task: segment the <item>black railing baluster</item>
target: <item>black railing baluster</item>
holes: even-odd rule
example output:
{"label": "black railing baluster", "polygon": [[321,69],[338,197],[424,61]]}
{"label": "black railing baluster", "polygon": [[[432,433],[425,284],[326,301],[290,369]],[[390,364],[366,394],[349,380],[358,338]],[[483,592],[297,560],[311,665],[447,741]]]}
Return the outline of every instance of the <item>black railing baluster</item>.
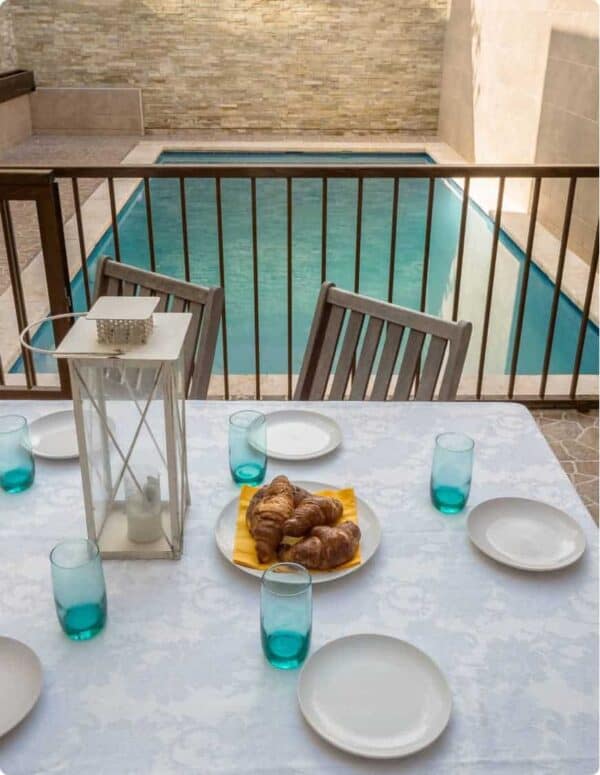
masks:
{"label": "black railing baluster", "polygon": [[252,176],[251,183],[252,234],[253,285],[254,307],[254,336],[255,358],[255,396],[256,400],[260,400],[261,396],[260,361],[259,310],[259,282],[258,259],[257,215],[256,186],[256,178]]}
{"label": "black railing baluster", "polygon": [[587,331],[589,316],[598,266],[599,250],[599,240],[598,227],[597,225],[593,250],[591,259],[584,303],[581,315],[581,320],[570,388],[569,396],[571,400],[575,399],[580,372],[586,333]]}
{"label": "black railing baluster", "polygon": [[499,180],[493,236],[485,306],[479,364],[477,380],[476,397],[481,398],[483,378],[487,348],[489,324],[490,319],[497,258],[505,183],[505,178],[501,177]]}
{"label": "black railing baluster", "polygon": [[354,292],[358,294],[360,285],[361,251],[362,231],[362,219],[363,197],[363,181],[362,177],[358,178],[357,202],[356,225],[356,238],[355,261]]}
{"label": "black railing baluster", "polygon": [[185,188],[185,178],[181,177],[179,182],[180,184],[180,202],[182,221],[182,233],[184,256],[184,270],[185,280],[189,282],[191,279],[191,275],[189,249],[188,235],[187,216],[186,191]]}
{"label": "black railing baluster", "polygon": [[552,350],[553,346],[556,322],[566,255],[576,186],[577,179],[573,176],[570,181],[567,197],[556,275],[554,283],[554,290],[548,327],[548,331],[539,392],[540,398],[544,398],[545,394]]}
{"label": "black railing baluster", "polygon": [[120,245],[116,204],[114,185],[114,181],[113,177],[108,177],[108,182],[110,206],[112,229],[115,253],[115,260],[119,262],[121,261]]}
{"label": "black railing baluster", "polygon": [[453,321],[457,321],[459,304],[462,274],[464,251],[464,247],[469,199],[470,178],[466,175],[464,186],[461,213],[459,239],[458,243],[456,273],[452,317]]}
{"label": "black railing baluster", "polygon": [[87,307],[89,310],[91,303],[91,297],[87,261],[87,255],[85,245],[85,240],[82,219],[80,196],[78,182],[76,177],[71,178],[74,205],[75,211],[80,252],[81,269],[84,282],[84,289]]}
{"label": "black railing baluster", "polygon": [[151,199],[150,182],[148,178],[144,178],[145,207],[146,211],[146,221],[148,238],[150,262],[151,271],[156,272],[156,260],[154,242],[154,234],[153,225],[152,206]]}
{"label": "black railing baluster", "polygon": [[395,177],[393,185],[392,220],[390,243],[390,253],[388,283],[388,302],[392,303],[393,299],[395,272],[395,261],[397,233],[398,206],[399,192],[399,178]]}
{"label": "black railing baluster", "polygon": [[293,273],[292,265],[293,243],[293,236],[292,177],[287,177],[287,195],[286,199],[287,203],[287,362],[288,366],[287,383],[287,390],[288,400],[292,399],[293,343]]}
{"label": "black railing baluster", "polygon": [[428,279],[430,256],[431,236],[434,196],[435,179],[431,178],[429,181],[428,192],[426,223],[423,256],[423,265],[421,285],[420,311],[425,312],[426,308]]}
{"label": "black railing baluster", "polygon": [[[429,269],[432,220],[434,196],[434,187],[435,181],[432,177],[429,181],[425,237],[424,241],[423,264],[421,282],[420,311],[424,312],[426,307],[427,299],[427,292]],[[422,354],[419,353],[416,364],[414,385],[413,390],[415,395],[418,390],[421,372],[421,362]]]}
{"label": "black railing baluster", "polygon": [[509,400],[513,398],[522,331],[529,277],[532,260],[532,254],[540,195],[541,181],[541,177],[536,177],[534,185],[533,194],[526,250],[525,261],[523,267],[523,273],[521,290],[513,348],[508,390],[508,394]]}
{"label": "black railing baluster", "polygon": [[225,401],[229,399],[228,347],[227,338],[226,307],[227,299],[225,281],[224,244],[221,187],[221,177],[215,177],[215,193],[217,224],[218,258],[219,268],[219,281],[224,294],[224,301],[222,313],[222,345],[223,361],[224,383],[224,393]]}
{"label": "black railing baluster", "polygon": [[[0,200],[0,218],[4,234],[5,247],[17,323],[20,333],[28,326],[27,311],[24,296],[12,219],[9,202],[5,200]],[[37,384],[35,366],[31,351],[22,345],[21,350],[27,387],[29,390]],[[29,333],[25,337],[25,342],[30,343]]]}
{"label": "black railing baluster", "polygon": [[327,272],[327,234],[328,204],[328,181],[327,177],[323,177],[322,182],[322,218],[321,251],[321,283],[326,282]]}

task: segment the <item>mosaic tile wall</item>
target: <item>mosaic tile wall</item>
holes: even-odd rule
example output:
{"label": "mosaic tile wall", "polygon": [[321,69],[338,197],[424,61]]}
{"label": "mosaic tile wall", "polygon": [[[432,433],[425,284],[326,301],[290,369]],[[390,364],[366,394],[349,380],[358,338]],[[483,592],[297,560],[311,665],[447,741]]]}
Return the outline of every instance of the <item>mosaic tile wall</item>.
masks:
{"label": "mosaic tile wall", "polygon": [[33,69],[39,86],[141,86],[147,129],[314,130],[329,132],[436,132],[447,0],[223,0],[50,0],[8,0],[11,10],[19,66]]}

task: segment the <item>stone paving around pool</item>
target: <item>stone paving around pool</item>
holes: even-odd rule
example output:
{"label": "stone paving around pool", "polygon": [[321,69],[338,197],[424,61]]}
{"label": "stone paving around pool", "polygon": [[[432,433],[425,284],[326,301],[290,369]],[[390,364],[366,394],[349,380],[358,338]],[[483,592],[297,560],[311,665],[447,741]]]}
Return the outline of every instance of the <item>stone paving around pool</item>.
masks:
{"label": "stone paving around pool", "polygon": [[577,490],[581,498],[597,525],[599,514],[599,419],[598,409],[588,411],[539,409],[531,411],[546,439]]}
{"label": "stone paving around pool", "polygon": [[[71,136],[35,135],[0,154],[0,164],[13,165],[52,166],[65,165],[75,166],[82,165],[118,165],[135,144],[139,141],[139,137],[119,136]],[[26,267],[40,250],[39,232],[33,202],[12,202],[11,206],[19,263],[22,269]],[[67,220],[74,214],[74,207],[71,184],[69,180],[60,180],[59,184],[63,219]],[[4,240],[0,240],[0,294],[8,287],[9,278],[5,252]],[[82,204],[103,181],[95,179],[83,179],[79,185],[80,200]]]}

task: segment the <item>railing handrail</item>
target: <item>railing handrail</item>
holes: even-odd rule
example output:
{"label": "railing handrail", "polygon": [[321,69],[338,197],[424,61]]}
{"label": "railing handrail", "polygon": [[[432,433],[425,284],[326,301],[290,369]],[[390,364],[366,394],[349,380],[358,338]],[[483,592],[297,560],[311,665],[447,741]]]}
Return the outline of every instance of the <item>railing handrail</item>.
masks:
{"label": "railing handrail", "polygon": [[[82,165],[76,166],[58,165],[50,167],[56,178],[149,178],[153,177],[164,178],[290,178],[418,178],[422,179],[461,178],[467,176],[473,178],[542,178],[546,177],[565,178],[594,178],[599,176],[599,166],[591,164],[514,164],[510,165],[496,164],[473,164],[469,163],[453,164],[344,165],[266,164],[154,164],[132,165],[124,163],[119,165]],[[34,171],[38,169],[48,172],[49,166],[19,165],[1,165],[0,177],[6,173],[27,170]]]}

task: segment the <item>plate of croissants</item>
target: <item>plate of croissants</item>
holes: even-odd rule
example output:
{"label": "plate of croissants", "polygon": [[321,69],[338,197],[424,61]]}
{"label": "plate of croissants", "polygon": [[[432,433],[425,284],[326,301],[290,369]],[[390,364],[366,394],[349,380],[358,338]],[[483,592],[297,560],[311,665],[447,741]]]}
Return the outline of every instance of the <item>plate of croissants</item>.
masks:
{"label": "plate of croissants", "polygon": [[353,572],[364,565],[375,553],[381,538],[380,524],[372,509],[350,489],[341,490],[335,486],[311,481],[292,482],[285,476],[280,475],[258,489],[244,487],[239,496],[228,503],[219,515],[215,528],[216,542],[223,556],[242,571],[260,578],[265,568],[277,562],[297,562],[311,571],[313,583],[331,581]]}

